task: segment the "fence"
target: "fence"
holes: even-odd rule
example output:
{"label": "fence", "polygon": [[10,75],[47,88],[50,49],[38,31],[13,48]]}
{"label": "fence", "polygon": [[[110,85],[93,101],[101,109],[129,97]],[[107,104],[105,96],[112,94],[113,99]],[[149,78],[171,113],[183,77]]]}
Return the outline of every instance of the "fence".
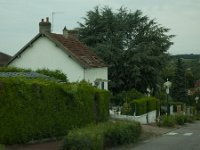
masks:
{"label": "fence", "polygon": [[135,116],[121,115],[120,113],[112,111],[113,110],[110,110],[110,114],[111,118],[116,119],[123,120],[136,121],[141,123],[142,124],[155,123],[156,121],[156,110],[149,112],[145,114],[139,116]]}

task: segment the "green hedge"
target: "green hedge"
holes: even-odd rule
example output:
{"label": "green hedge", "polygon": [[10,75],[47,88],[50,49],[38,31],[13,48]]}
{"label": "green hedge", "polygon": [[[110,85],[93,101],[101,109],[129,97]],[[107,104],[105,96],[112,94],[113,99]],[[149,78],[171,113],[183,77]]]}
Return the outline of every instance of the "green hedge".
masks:
{"label": "green hedge", "polygon": [[56,79],[58,79],[64,82],[68,82],[67,76],[61,71],[59,70],[54,70],[54,71],[47,69],[39,69],[35,71],[41,74],[46,75],[50,77],[52,77]]}
{"label": "green hedge", "polygon": [[[34,72],[36,72],[47,76],[52,77],[56,79],[58,79],[64,82],[68,82],[67,76],[61,71],[59,70],[55,70],[43,69],[39,69]],[[28,69],[18,68],[14,67],[0,67],[0,72],[31,72],[34,70]]]}
{"label": "green hedge", "polygon": [[124,122],[117,121],[113,122],[109,122],[103,123],[96,125],[91,125],[85,128],[77,129],[70,131],[66,137],[65,138],[63,144],[61,148],[63,150],[70,150],[68,149],[78,150],[82,149],[83,150],[102,150],[108,147],[111,147],[124,144],[135,143],[137,140],[141,132],[141,127],[139,123],[134,122],[122,121]]}
{"label": "green hedge", "polygon": [[57,137],[65,135],[71,129],[83,126],[88,124],[94,122],[104,121],[108,119],[109,115],[109,93],[106,91],[98,90],[95,88],[84,82],[77,84],[58,84],[58,83],[40,80],[31,80],[20,78],[0,79],[0,143],[7,144],[24,143],[28,141],[51,137]]}
{"label": "green hedge", "polygon": [[158,103],[159,105],[158,101],[159,103],[158,99],[157,99],[153,97],[146,97],[138,99],[132,101],[128,103],[124,103],[124,104],[122,108],[122,114],[131,115],[133,115],[135,111],[136,115],[141,115],[151,111],[156,110],[159,108]]}

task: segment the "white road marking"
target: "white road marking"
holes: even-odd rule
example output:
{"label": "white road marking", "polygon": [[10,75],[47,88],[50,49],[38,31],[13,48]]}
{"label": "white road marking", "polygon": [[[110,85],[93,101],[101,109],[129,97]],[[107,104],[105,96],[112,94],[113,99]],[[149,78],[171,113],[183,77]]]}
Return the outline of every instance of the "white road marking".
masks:
{"label": "white road marking", "polygon": [[186,134],[182,134],[185,136],[190,136],[194,133],[184,133]]}
{"label": "white road marking", "polygon": [[179,134],[174,132],[170,132],[165,135],[172,135],[172,136],[177,134]]}

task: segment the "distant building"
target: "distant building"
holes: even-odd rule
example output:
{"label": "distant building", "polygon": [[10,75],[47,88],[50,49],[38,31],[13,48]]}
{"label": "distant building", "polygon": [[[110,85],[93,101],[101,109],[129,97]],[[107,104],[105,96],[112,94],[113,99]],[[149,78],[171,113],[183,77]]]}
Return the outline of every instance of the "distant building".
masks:
{"label": "distant building", "polygon": [[56,69],[60,70],[67,75],[69,81],[74,82],[84,80],[89,82],[101,89],[108,89],[108,69],[106,65],[101,58],[100,58],[94,53],[85,45],[78,40],[77,35],[75,31],[70,31],[65,28],[63,30],[63,34],[59,34],[51,33],[51,24],[47,18],[45,22],[43,18],[39,24],[39,33],[29,42],[9,61],[8,66],[10,66],[34,70],[39,69],[47,68],[51,70],[56,70]]}
{"label": "distant building", "polygon": [[0,67],[6,65],[11,58],[11,56],[7,54],[0,52]]}

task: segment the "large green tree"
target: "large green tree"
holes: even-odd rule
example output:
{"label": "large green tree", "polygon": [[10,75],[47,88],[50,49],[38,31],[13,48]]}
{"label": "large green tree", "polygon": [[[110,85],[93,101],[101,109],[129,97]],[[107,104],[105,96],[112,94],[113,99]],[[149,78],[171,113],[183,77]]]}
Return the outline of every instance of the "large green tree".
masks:
{"label": "large green tree", "polygon": [[185,102],[187,102],[187,93],[186,80],[186,76],[185,67],[183,62],[182,59],[178,59],[176,64],[176,68],[174,77],[172,87],[172,93],[173,99],[174,99],[178,101]]}
{"label": "large green tree", "polygon": [[103,58],[105,62],[109,65],[109,80],[112,80],[109,84],[110,89],[114,92],[118,92],[124,90],[128,90],[134,88],[140,91],[145,92],[147,87],[149,86],[152,88],[156,89],[161,80],[160,71],[164,66],[167,51],[173,43],[170,41],[173,35],[167,35],[169,29],[163,27],[158,24],[155,20],[151,20],[146,16],[143,15],[141,11],[138,10],[134,12],[130,11],[125,8],[121,8],[115,12],[109,7],[102,7],[104,8],[95,7],[95,10],[89,11],[84,19],[84,23],[79,23],[80,25],[79,29],[80,39],[94,50],[97,54]]}

